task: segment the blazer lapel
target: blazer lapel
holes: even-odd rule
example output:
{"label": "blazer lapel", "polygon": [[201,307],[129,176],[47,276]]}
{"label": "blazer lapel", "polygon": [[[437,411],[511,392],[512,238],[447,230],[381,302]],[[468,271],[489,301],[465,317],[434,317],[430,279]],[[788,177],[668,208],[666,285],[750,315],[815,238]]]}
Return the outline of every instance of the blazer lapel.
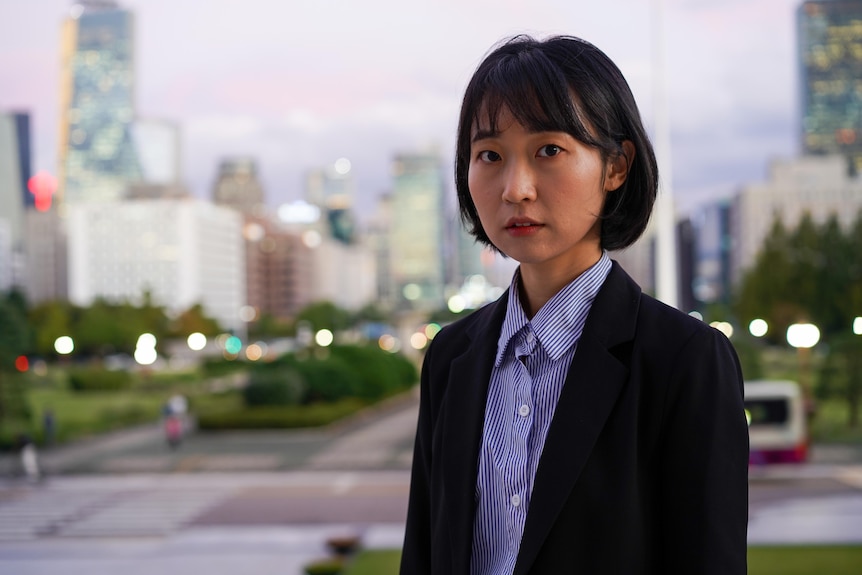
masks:
{"label": "blazer lapel", "polygon": [[560,510],[565,504],[628,377],[628,368],[609,351],[614,347],[633,338],[640,294],[638,286],[615,264],[595,300],[573,359],[551,423],[536,474],[524,531],[514,574],[521,575],[528,572]]}
{"label": "blazer lapel", "polygon": [[455,358],[451,363],[444,407],[441,411],[441,417],[446,420],[438,423],[444,431],[442,446],[444,501],[448,508],[450,542],[455,573],[469,573],[475,511],[475,493],[478,468],[478,457],[484,420],[487,392],[497,348],[498,339],[507,304],[507,295],[505,294],[495,303],[490,305],[468,333],[471,341],[463,354]]}

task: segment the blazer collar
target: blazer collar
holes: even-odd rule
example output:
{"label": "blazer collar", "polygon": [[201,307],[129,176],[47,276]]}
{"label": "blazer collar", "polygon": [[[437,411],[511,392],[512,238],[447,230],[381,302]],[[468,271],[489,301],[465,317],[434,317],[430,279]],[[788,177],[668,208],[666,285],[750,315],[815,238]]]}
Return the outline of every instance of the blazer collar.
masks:
{"label": "blazer collar", "polygon": [[615,261],[613,267],[592,306],[570,368],[550,426],[536,474],[531,500],[514,575],[527,574],[558,514],[565,504],[628,377],[628,368],[613,352],[613,348],[634,338],[636,322],[641,292],[637,285]]}

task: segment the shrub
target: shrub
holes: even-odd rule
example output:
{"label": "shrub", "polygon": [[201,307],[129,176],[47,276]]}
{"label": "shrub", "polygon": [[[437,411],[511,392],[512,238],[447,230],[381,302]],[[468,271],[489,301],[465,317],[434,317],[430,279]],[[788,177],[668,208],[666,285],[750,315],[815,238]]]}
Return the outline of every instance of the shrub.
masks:
{"label": "shrub", "polygon": [[75,391],[115,391],[128,389],[131,385],[132,381],[132,376],[129,372],[123,371],[114,371],[97,368],[80,368],[69,371],[68,378],[70,388]]}
{"label": "shrub", "polygon": [[332,357],[342,360],[352,368],[361,381],[361,386],[356,396],[369,400],[379,399],[408,387],[415,382],[415,370],[408,371],[403,362],[407,360],[384,351],[375,346],[358,347],[352,346],[337,346],[332,348]]}
{"label": "shrub", "polygon": [[252,372],[248,384],[243,390],[243,398],[247,406],[290,405],[299,403],[303,397],[305,385],[300,375],[292,369],[260,369]]}
{"label": "shrub", "polygon": [[233,429],[283,429],[317,427],[331,423],[356,412],[364,406],[363,402],[353,399],[346,399],[338,402],[325,404],[278,406],[263,406],[225,411],[200,412],[197,419],[198,429],[214,431]]}
{"label": "shrub", "polygon": [[302,375],[306,383],[306,403],[325,402],[332,402],[347,398],[361,397],[362,381],[351,367],[342,360],[330,356],[325,359],[312,358],[304,360],[296,360],[295,367]]}

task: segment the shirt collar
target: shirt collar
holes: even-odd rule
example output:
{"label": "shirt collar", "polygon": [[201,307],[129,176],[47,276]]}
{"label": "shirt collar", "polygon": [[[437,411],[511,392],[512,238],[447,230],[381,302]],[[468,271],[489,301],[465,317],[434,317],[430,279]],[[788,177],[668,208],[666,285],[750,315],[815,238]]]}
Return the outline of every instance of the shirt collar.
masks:
{"label": "shirt collar", "polygon": [[527,319],[519,298],[520,268],[515,273],[509,288],[508,306],[498,341],[495,365],[499,367],[515,335],[526,327],[534,332],[539,343],[552,361],[556,361],[579,339],[591,305],[612,267],[612,262],[604,250],[599,261],[568,284],[550,299],[531,320]]}

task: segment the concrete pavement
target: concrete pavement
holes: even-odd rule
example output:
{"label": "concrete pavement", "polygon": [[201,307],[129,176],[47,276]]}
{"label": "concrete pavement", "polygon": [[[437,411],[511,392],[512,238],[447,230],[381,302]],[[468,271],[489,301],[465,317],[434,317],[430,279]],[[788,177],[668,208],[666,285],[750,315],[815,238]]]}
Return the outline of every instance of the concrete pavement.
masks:
{"label": "concrete pavement", "polygon": [[[265,574],[300,574],[305,563],[326,554],[325,538],[345,533],[360,533],[366,547],[398,548],[402,537],[417,400],[409,393],[334,427],[310,431],[192,434],[176,452],[167,448],[159,427],[150,426],[42,453],[43,464],[48,473],[44,481],[30,485],[21,476],[0,478],[0,573],[31,575],[92,575],[152,573]],[[751,515],[749,537],[751,544],[842,543],[862,544],[862,462],[856,446],[815,448],[813,465],[759,467],[751,470]]]}

